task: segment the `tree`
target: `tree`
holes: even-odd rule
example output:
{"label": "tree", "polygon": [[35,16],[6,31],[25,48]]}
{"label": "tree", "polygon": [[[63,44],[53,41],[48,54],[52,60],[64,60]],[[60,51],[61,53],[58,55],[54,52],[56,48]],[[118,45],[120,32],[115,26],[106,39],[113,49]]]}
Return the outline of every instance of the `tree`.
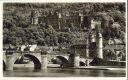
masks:
{"label": "tree", "polygon": [[44,39],[42,38],[38,38],[37,40],[37,44],[42,46],[46,46],[44,45],[46,44]]}
{"label": "tree", "polygon": [[[99,21],[101,21],[101,26],[103,30],[103,37],[107,39],[112,38],[121,38],[124,40],[125,40],[125,36],[124,38],[125,32],[125,22],[126,24],[125,17],[125,3],[67,3],[59,4],[53,3],[43,4],[35,3],[37,4],[29,3],[15,3],[17,4],[9,3],[5,3],[3,9],[4,7],[3,24],[4,31],[3,35],[4,41],[3,39],[4,44],[10,43],[17,44],[14,42],[17,42],[19,44],[31,43],[32,44],[37,43],[42,45],[46,44],[51,45],[57,45],[65,43],[66,45],[73,44],[76,42],[74,41],[78,39],[76,34],[78,33],[73,32],[57,32],[52,25],[33,25],[29,24],[31,23],[31,9],[36,9],[41,14],[44,12],[46,19],[50,12],[56,13],[59,12],[59,13],[63,13],[63,15],[66,15],[68,12],[70,17],[70,13],[77,15],[78,15],[79,12],[83,13],[84,17],[84,27],[88,27],[88,29],[89,29],[91,22],[92,19]],[[120,28],[113,28],[113,23],[116,22],[120,25]],[[80,26],[74,26],[71,28],[76,29],[80,28],[78,27]],[[66,27],[64,24],[66,23],[63,23],[63,26]],[[14,40],[14,41],[11,40],[15,39]]]}

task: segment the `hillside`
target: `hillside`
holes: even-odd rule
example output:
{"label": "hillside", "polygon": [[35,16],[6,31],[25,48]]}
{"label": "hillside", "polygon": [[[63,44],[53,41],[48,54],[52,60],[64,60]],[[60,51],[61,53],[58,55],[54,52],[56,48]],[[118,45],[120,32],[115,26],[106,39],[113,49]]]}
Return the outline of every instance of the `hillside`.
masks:
{"label": "hillside", "polygon": [[[85,40],[86,42],[86,37],[83,39],[83,36],[79,33],[83,33],[83,35],[88,36],[87,35],[90,29],[92,19],[96,21],[101,21],[101,26],[104,39],[107,40],[110,38],[115,38],[122,39],[124,42],[125,38],[125,12],[125,3],[47,3],[43,4],[39,3],[4,3],[3,8],[4,13],[3,14],[3,42],[4,44],[8,44],[10,43],[16,46],[18,45],[25,44],[31,44],[46,45],[50,46],[61,45],[69,45],[79,42],[78,38],[79,39],[82,39]],[[36,15],[40,17],[40,23],[35,25],[31,24],[32,17],[31,14],[33,10],[35,10],[39,12],[39,15]],[[42,17],[44,17],[47,19],[51,19],[50,21],[46,20],[47,22],[47,24],[43,25],[42,23],[41,25]],[[60,30],[59,27],[59,22],[58,24],[59,18],[58,18],[54,16],[60,13],[62,17],[60,25]],[[83,14],[84,17],[82,25],[79,18],[79,13]],[[48,16],[52,16],[56,18],[52,19]],[[46,25],[49,24],[51,25]]]}

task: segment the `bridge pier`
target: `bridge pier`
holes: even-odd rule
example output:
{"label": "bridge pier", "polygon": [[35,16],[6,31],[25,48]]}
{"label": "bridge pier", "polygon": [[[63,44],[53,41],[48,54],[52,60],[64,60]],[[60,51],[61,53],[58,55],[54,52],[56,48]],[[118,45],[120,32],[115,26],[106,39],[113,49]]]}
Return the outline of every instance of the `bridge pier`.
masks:
{"label": "bridge pier", "polygon": [[116,53],[116,60],[119,61],[121,60],[118,58],[118,53],[119,55],[120,51],[115,51]]}
{"label": "bridge pier", "polygon": [[13,53],[14,52],[6,52],[6,70],[11,71],[13,71],[14,60]]}
{"label": "bridge pier", "polygon": [[73,67],[79,67],[80,65],[80,56],[77,52],[77,47],[76,46],[72,46],[72,48],[71,46],[72,52],[69,57],[70,63],[72,66]]}
{"label": "bridge pier", "polygon": [[86,59],[85,64],[87,66],[89,66],[89,61],[90,60]]}
{"label": "bridge pier", "polygon": [[80,59],[79,55],[75,55],[74,58],[74,67],[79,67],[80,65]]}
{"label": "bridge pier", "polygon": [[69,62],[72,68],[73,67],[79,67],[80,65],[80,58],[78,54],[72,54],[74,53],[70,54],[69,58]]}
{"label": "bridge pier", "polygon": [[47,53],[45,52],[41,52],[41,68],[42,70],[47,69],[47,63],[48,65],[47,57]]}

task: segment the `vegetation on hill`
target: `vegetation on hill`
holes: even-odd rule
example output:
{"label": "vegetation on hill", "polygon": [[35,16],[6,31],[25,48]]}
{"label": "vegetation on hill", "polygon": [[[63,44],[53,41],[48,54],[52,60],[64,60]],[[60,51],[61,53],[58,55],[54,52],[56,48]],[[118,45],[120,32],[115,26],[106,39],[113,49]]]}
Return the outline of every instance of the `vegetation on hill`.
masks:
{"label": "vegetation on hill", "polygon": [[[55,30],[52,26],[46,25],[45,26],[41,25],[31,25],[31,10],[35,9],[40,12],[40,13],[45,12],[45,15],[49,15],[52,12],[57,12],[64,13],[68,12],[72,14],[74,14],[77,12],[81,12],[85,15],[83,16],[87,16],[90,18],[88,23],[86,23],[86,25],[90,24],[90,20],[93,19],[99,21],[101,21],[101,24],[103,36],[105,39],[114,38],[118,38],[123,40],[124,42],[125,36],[124,38],[125,34],[125,3],[47,3],[43,4],[39,3],[4,3],[4,7],[3,8],[4,12],[3,17],[3,43],[6,44],[10,44],[8,43],[15,45],[15,46],[25,44],[31,44],[46,45],[50,46],[61,45],[65,45],[74,44],[76,39],[79,39],[77,38],[81,36],[74,31],[70,32],[71,31],[66,32],[62,32],[62,31],[59,32]],[[76,26],[74,27],[78,27],[80,26]]]}

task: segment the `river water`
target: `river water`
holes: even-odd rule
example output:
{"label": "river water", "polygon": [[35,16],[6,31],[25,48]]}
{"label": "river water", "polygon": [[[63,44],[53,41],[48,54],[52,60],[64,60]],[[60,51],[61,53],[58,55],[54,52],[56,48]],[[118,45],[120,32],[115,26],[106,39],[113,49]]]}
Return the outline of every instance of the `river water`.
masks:
{"label": "river water", "polygon": [[14,68],[14,71],[4,71],[3,73],[4,77],[125,77],[125,70],[95,70],[79,69],[75,69],[59,68],[49,68],[46,70],[34,71],[33,68]]}

